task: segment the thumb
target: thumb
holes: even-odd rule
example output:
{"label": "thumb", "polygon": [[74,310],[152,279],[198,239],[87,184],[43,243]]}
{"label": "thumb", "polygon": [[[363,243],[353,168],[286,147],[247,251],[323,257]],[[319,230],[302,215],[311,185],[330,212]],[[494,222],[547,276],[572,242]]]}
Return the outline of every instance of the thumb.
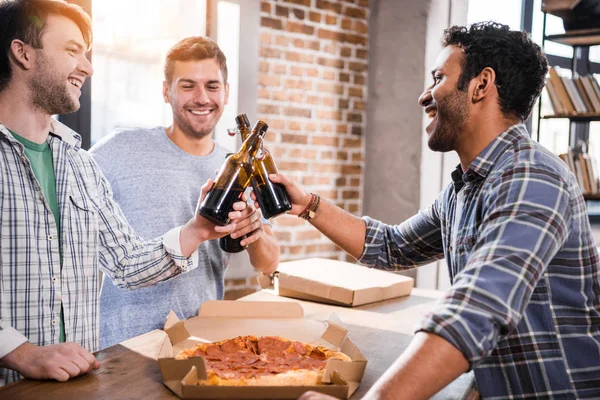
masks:
{"label": "thumb", "polygon": [[200,202],[204,199],[207,194],[211,189],[214,184],[214,182],[213,180],[209,178],[207,181],[201,188]]}

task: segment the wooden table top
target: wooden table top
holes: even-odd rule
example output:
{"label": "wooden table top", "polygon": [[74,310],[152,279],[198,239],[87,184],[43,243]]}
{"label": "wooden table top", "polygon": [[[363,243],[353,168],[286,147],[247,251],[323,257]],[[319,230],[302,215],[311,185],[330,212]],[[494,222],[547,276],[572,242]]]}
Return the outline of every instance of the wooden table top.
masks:
{"label": "wooden table top", "polygon": [[[156,330],[100,351],[96,355],[101,364],[100,369],[64,383],[52,381],[22,380],[0,388],[0,398],[14,400],[40,398],[47,400],[96,399],[174,399],[178,398],[163,384],[158,364],[156,360],[165,334],[162,330]],[[350,336],[368,360],[367,368],[360,386],[351,399],[360,399],[366,392],[409,344],[418,321],[443,293],[435,291],[414,289],[410,296],[365,305],[353,308],[334,306],[299,300],[303,307],[307,318],[324,321],[334,312],[340,317],[349,330]],[[472,374],[466,374],[459,378],[434,398],[442,399],[467,397],[472,381]],[[265,291],[261,291],[242,298],[249,301],[299,301],[273,295]]]}

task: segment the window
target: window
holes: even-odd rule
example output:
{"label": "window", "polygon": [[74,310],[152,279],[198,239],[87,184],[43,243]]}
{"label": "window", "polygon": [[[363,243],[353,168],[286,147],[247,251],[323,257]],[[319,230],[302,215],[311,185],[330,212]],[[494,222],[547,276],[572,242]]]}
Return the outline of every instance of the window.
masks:
{"label": "window", "polygon": [[164,58],[168,49],[184,37],[195,35],[206,35],[206,0],[174,0],[167,2],[160,0],[146,0],[142,2],[135,2],[119,0],[95,0],[92,5],[92,12],[94,29],[93,62],[95,73],[92,81],[91,130],[91,143],[93,144],[116,128],[123,127],[150,127],[171,124],[171,108],[163,101],[162,92]]}

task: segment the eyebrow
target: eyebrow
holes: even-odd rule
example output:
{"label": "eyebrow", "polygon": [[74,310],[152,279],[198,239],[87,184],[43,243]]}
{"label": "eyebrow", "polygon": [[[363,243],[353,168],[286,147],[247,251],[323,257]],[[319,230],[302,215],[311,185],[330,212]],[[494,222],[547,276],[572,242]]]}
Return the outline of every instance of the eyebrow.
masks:
{"label": "eyebrow", "polygon": [[85,49],[85,47],[83,46],[78,42],[74,40],[70,40],[66,43],[69,45],[72,45],[76,47],[78,50],[83,52]]}
{"label": "eyebrow", "polygon": [[[183,78],[178,81],[178,82],[182,83],[194,83],[195,85],[196,81],[195,80],[186,78]],[[222,83],[218,80],[211,80],[206,83],[208,84],[220,84]]]}

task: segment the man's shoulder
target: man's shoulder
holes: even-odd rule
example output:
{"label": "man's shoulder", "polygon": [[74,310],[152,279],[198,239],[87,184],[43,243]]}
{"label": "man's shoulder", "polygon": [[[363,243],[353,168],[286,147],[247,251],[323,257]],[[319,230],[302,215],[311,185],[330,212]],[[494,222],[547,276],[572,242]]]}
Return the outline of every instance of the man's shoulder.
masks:
{"label": "man's shoulder", "polygon": [[164,135],[164,128],[160,127],[156,127],[154,128],[118,128],[98,141],[90,150],[91,155],[101,154],[104,152],[109,152],[113,154],[115,150],[125,151],[129,151],[139,147],[141,145],[146,144],[150,141],[154,141],[161,140]]}

